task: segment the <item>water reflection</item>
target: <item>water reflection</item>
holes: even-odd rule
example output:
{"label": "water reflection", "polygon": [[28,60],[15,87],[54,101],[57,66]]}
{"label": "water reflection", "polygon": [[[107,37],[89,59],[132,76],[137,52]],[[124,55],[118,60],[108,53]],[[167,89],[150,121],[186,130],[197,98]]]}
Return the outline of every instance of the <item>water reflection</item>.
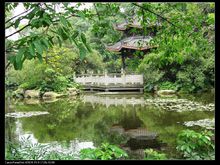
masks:
{"label": "water reflection", "polygon": [[85,103],[91,103],[93,107],[97,104],[105,105],[107,109],[110,106],[114,105],[115,106],[122,106],[124,107],[132,105],[134,107],[135,105],[139,105],[144,106],[145,100],[144,102],[144,97],[131,95],[132,96],[127,95],[129,96],[112,96],[106,95],[108,96],[98,95],[90,95],[87,94],[83,95],[79,98]]}
{"label": "water reflection", "polygon": [[14,134],[15,134],[15,140],[21,143],[29,141],[31,144],[35,144],[39,143],[45,146],[46,145],[48,145],[47,148],[48,151],[54,151],[63,153],[67,154],[69,153],[73,153],[78,154],[81,149],[88,148],[95,148],[93,142],[91,141],[83,141],[76,139],[68,141],[60,141],[62,142],[55,141],[51,141],[47,143],[40,143],[38,140],[31,131],[27,131],[23,130],[22,121],[18,119],[17,121],[16,119],[15,126],[16,126]]}
{"label": "water reflection", "polygon": [[197,112],[192,111],[179,113],[177,112],[162,110],[155,106],[145,106],[144,101],[151,98],[146,98],[142,95],[131,95],[103,96],[91,94],[87,94],[74,99],[74,98],[61,99],[54,102],[48,102],[40,101],[40,104],[29,104],[26,102],[10,102],[14,105],[5,107],[11,107],[11,112],[47,111],[50,114],[44,115],[20,118],[18,119],[6,117],[6,139],[10,141],[18,141],[25,137],[30,136],[32,143],[50,144],[54,146],[51,149],[63,152],[67,152],[71,151],[78,152],[80,149],[89,147],[91,148],[99,146],[104,142],[107,142],[118,145],[127,151],[132,155],[140,155],[136,158],[143,158],[143,149],[148,148],[154,148],[161,149],[165,146],[165,152],[175,157],[175,150],[176,136],[181,130],[186,129],[186,126],[179,124],[188,121],[210,118],[214,118],[214,113],[201,111]]}

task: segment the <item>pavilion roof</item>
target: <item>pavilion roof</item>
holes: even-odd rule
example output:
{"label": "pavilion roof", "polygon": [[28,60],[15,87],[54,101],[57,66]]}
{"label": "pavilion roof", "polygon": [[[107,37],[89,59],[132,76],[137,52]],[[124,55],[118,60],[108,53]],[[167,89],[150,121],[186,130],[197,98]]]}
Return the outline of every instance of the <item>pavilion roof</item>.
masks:
{"label": "pavilion roof", "polygon": [[[114,29],[116,30],[123,31],[131,27],[142,29],[144,27],[140,24],[142,23],[136,19],[131,20],[133,21],[126,21],[122,23],[116,24],[114,25]],[[151,23],[147,20],[146,20],[147,22],[147,26],[148,28],[152,27],[161,26],[161,24],[157,22],[158,23],[153,24]]]}
{"label": "pavilion roof", "polygon": [[129,37],[122,40],[118,42],[111,46],[106,46],[106,49],[110,51],[113,51],[118,52],[122,50],[120,49],[128,49],[141,50],[145,50],[150,49],[156,46],[150,46],[149,43],[152,38],[153,37],[147,36],[131,36],[133,37]]}

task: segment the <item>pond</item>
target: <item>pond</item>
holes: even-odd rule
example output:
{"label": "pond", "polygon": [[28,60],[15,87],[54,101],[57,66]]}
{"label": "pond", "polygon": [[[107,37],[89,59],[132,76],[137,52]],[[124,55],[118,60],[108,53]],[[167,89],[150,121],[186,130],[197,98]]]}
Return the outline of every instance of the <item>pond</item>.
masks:
{"label": "pond", "polygon": [[[189,128],[183,123],[187,121],[195,121],[203,119],[214,119],[214,111],[205,110],[211,107],[214,109],[214,94],[209,93],[205,93],[194,95],[175,96],[174,98],[162,98],[149,94],[104,95],[97,93],[85,93],[79,96],[70,98],[65,98],[54,100],[35,100],[31,99],[23,100],[6,100],[5,133],[6,141],[15,142],[19,142],[28,137],[31,143],[51,144],[53,150],[64,153],[73,152],[78,153],[81,149],[98,147],[105,142],[116,145],[125,150],[129,155],[131,159],[143,159],[144,154],[143,150],[147,148],[151,148],[159,150],[174,158],[179,158],[175,148],[177,135],[180,131]],[[200,130],[205,128],[197,126],[193,126],[189,129]],[[178,105],[182,109],[187,108],[192,110],[178,111]],[[34,116],[26,116],[31,112],[35,112]],[[7,115],[14,113],[17,115]]]}

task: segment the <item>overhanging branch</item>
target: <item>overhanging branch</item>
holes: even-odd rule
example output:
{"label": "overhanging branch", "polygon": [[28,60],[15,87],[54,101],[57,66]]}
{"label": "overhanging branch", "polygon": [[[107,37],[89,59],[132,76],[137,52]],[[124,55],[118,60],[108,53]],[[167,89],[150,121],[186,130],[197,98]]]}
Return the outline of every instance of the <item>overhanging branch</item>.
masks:
{"label": "overhanging branch", "polygon": [[5,37],[5,39],[6,39],[15,34],[18,33],[23,30],[29,26],[31,25],[29,24],[26,25],[22,28],[15,32]]}
{"label": "overhanging branch", "polygon": [[5,24],[9,22],[15,18],[25,13],[26,13],[32,9],[29,9],[11,18],[5,22]]}
{"label": "overhanging branch", "polygon": [[176,27],[179,27],[177,26],[171,22],[166,18],[154,12],[149,9],[135,3],[131,3],[134,5],[149,12],[159,17],[172,25]]}

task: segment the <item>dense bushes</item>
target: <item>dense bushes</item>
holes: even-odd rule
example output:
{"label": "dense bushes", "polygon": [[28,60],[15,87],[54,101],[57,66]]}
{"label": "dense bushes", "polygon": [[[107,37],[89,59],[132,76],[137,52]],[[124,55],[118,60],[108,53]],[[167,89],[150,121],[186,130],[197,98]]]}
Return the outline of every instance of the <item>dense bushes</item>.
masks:
{"label": "dense bushes", "polygon": [[[214,4],[195,4],[197,3],[191,4],[186,3],[184,4],[174,4],[168,7],[167,16],[171,16],[173,22],[178,22],[178,28],[172,26],[168,23],[164,22],[161,29],[157,33],[155,37],[150,42],[149,44],[158,45],[157,49],[145,55],[143,60],[139,66],[138,70],[140,73],[144,73],[146,85],[146,87],[158,85],[166,81],[176,84],[176,87],[183,92],[195,92],[212,88],[214,87],[214,63],[215,41],[214,24],[215,20],[213,16],[214,12]],[[177,11],[173,11],[174,7]]]}
{"label": "dense bushes", "polygon": [[80,73],[85,72],[89,70],[102,71],[104,67],[101,56],[95,51],[92,52],[82,60],[80,58],[78,53],[73,49],[62,47],[57,47],[55,46],[46,53],[43,54],[44,61],[40,64],[38,60],[25,60],[22,70],[14,70],[14,68],[10,68],[6,75],[6,80],[8,84],[18,84],[21,88],[26,89],[39,89],[43,91],[54,91],[59,92],[65,90],[69,86],[75,86],[72,79],[73,77],[73,73]]}
{"label": "dense bushes", "polygon": [[20,71],[15,70],[14,68],[10,68],[6,75],[6,78],[10,84],[17,84],[21,86],[22,88],[26,89],[30,89],[35,88],[40,86],[44,76],[44,70],[45,70],[47,66],[42,63],[40,63],[36,60],[28,60],[23,63],[26,65],[24,65],[22,70]]}
{"label": "dense bushes", "polygon": [[[155,53],[151,53],[145,57],[141,63],[138,68],[139,73],[144,73],[145,85],[147,90],[152,90],[154,85],[155,86],[162,86],[163,88],[165,82],[170,82],[170,84],[175,84],[176,89],[180,90],[184,92],[196,92],[196,91],[209,89],[214,87],[214,58],[211,54],[210,56],[207,60],[203,57],[185,57],[185,59],[181,65],[176,62],[175,62],[171,64],[167,64],[160,61],[162,55],[159,55]],[[174,88],[170,86],[166,89],[172,88]]]}
{"label": "dense bushes", "polygon": [[63,91],[67,88],[68,83],[70,83],[66,77],[61,75],[61,74],[57,72],[53,69],[51,68],[47,68],[45,71],[45,76],[42,82],[41,81],[40,89],[43,91],[54,91],[58,92]]}

